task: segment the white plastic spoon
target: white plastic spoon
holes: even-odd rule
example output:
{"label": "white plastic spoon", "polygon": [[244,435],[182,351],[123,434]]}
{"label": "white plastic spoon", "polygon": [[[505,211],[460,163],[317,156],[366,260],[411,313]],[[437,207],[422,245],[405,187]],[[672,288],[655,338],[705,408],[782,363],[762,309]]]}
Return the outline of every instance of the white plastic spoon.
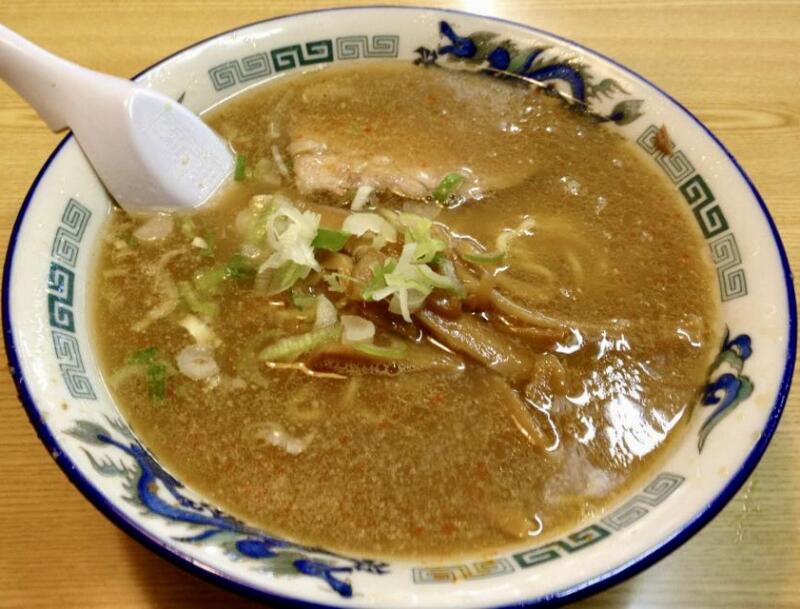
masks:
{"label": "white plastic spoon", "polygon": [[202,205],[229,178],[235,162],[226,144],[198,117],[175,100],[127,80],[86,69],[43,50],[0,24],[0,77],[22,96],[42,117],[52,131],[57,132],[69,127],[103,183],[115,200],[127,210],[193,208]]}

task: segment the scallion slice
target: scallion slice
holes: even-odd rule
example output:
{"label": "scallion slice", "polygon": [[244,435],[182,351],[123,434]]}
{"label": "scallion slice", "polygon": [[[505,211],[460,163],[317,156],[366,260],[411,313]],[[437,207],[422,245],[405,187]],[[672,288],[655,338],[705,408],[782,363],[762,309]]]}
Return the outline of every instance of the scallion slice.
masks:
{"label": "scallion slice", "polygon": [[180,281],[177,285],[180,296],[188,307],[192,312],[209,320],[214,318],[219,311],[219,306],[216,302],[203,298],[191,285],[188,281]]}
{"label": "scallion slice", "polygon": [[333,252],[338,252],[343,248],[350,236],[348,232],[323,228],[319,228],[314,239],[311,243],[312,247]]}
{"label": "scallion slice", "polygon": [[194,278],[194,286],[201,292],[207,294],[217,294],[223,282],[226,278],[227,274],[225,266],[218,266],[197,273]]}
{"label": "scallion slice", "polygon": [[465,177],[459,173],[450,173],[444,177],[433,191],[432,195],[435,200],[440,203],[445,203],[456,191],[461,185],[465,181]]}
{"label": "scallion slice", "polygon": [[148,395],[153,400],[162,400],[165,396],[167,373],[167,366],[158,360],[159,350],[156,346],[146,348],[141,349],[130,354],[126,359],[127,364],[145,373],[148,389]]}
{"label": "scallion slice", "polygon": [[341,325],[327,327],[313,330],[304,334],[285,337],[278,340],[261,351],[259,357],[262,361],[277,362],[291,362],[301,355],[324,344],[339,341],[341,334]]}
{"label": "scallion slice", "polygon": [[383,266],[377,267],[373,269],[373,275],[362,292],[362,298],[365,300],[371,300],[375,292],[386,287],[386,275],[394,271],[398,263],[393,259],[388,259]]}
{"label": "scallion slice", "polygon": [[154,361],[158,354],[158,347],[152,346],[147,348],[141,349],[132,353],[127,357],[126,362],[130,364],[149,364]]}
{"label": "scallion slice", "polygon": [[165,365],[158,363],[154,363],[147,366],[147,380],[149,397],[154,400],[160,400],[165,397],[167,370]]}
{"label": "scallion slice", "polygon": [[246,177],[247,161],[247,157],[241,154],[236,154],[235,160],[234,177],[235,181],[240,182],[244,181]]}
{"label": "scallion slice", "polygon": [[489,251],[491,252],[475,253],[467,253],[463,254],[463,258],[471,262],[480,263],[493,264],[502,261],[506,254],[504,251]]}
{"label": "scallion slice", "polygon": [[311,271],[310,267],[306,266],[300,265],[290,260],[286,262],[274,271],[270,279],[267,295],[274,295],[282,292],[292,287],[298,281],[305,278]]}
{"label": "scallion slice", "polygon": [[247,258],[240,253],[236,253],[229,260],[225,267],[225,272],[227,277],[231,277],[235,279],[246,279],[252,277],[256,274],[256,269],[251,264]]}
{"label": "scallion slice", "polygon": [[383,347],[368,343],[352,343],[350,346],[354,349],[365,354],[375,357],[385,359],[403,359],[406,357],[407,347],[404,343],[398,343],[391,347]]}

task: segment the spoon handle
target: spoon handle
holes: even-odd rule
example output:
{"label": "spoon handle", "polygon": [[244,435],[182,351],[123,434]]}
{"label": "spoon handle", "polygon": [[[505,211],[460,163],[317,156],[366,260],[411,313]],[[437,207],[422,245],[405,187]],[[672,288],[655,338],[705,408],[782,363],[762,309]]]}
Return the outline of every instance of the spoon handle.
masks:
{"label": "spoon handle", "polygon": [[131,83],[122,79],[90,70],[56,56],[41,48],[4,26],[0,23],[0,77],[33,107],[52,131],[57,132],[69,127],[76,127],[72,123],[78,116],[90,110],[82,104],[77,103],[81,92],[104,90],[117,96],[131,87]]}

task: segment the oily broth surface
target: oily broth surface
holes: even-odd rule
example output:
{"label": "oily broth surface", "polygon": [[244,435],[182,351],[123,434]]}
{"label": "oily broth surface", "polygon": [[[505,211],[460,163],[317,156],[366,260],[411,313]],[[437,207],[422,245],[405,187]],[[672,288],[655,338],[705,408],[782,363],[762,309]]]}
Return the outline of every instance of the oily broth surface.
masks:
{"label": "oily broth surface", "polygon": [[[169,376],[165,401],[151,402],[144,379],[134,379],[114,389],[118,403],[145,444],[178,478],[239,517],[300,542],[369,555],[438,556],[492,549],[518,541],[514,534],[523,522],[529,536],[550,536],[599,511],[649,471],[667,445],[681,435],[679,420],[696,397],[716,342],[713,279],[699,233],[670,187],[620,138],[566,110],[555,100],[487,79],[386,62],[310,74],[257,89],[218,108],[208,121],[250,159],[270,158],[272,144],[285,148],[290,139],[329,136],[344,154],[372,155],[393,147],[399,164],[449,169],[465,168],[494,177],[486,198],[443,211],[437,220],[490,246],[498,232],[530,215],[537,223],[531,235],[515,240],[503,275],[533,288],[520,298],[538,310],[597,326],[624,319],[624,332],[614,325],[598,342],[562,344],[559,356],[567,371],[567,398],[542,398],[536,415],[551,445],[548,453],[527,443],[504,406],[508,391],[492,372],[469,362],[463,371],[343,380],[312,379],[296,372],[260,369],[259,383],[242,381],[249,344],[275,321],[267,297],[233,283],[219,297],[220,312],[213,327],[222,344],[215,352],[223,380],[213,389],[177,374]],[[293,183],[270,188],[253,181],[235,185],[216,206],[192,218],[199,234],[215,235],[215,258],[202,260],[179,229],[157,245],[120,246],[139,222],[115,210],[109,223],[94,288],[96,339],[109,379],[133,351],[154,346],[171,359],[192,340],[175,321],[187,312],[183,308],[139,333],[130,328],[161,298],[154,287],[154,270],[166,252],[173,252],[167,267],[174,280],[190,280],[197,270],[227,261],[241,243],[234,220],[252,194],[277,191],[302,201]],[[295,435],[313,438],[305,452],[292,456],[258,439],[255,433],[267,423],[279,423]],[[399,205],[398,197],[387,196],[386,205]],[[353,99],[352,91],[370,91]]]}

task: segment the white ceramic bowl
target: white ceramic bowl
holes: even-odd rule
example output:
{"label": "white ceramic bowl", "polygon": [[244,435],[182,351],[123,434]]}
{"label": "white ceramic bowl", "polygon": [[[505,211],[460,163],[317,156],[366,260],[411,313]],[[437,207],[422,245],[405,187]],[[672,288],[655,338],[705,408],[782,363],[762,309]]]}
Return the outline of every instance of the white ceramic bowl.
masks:
{"label": "white ceramic bowl", "polygon": [[[723,315],[730,334],[711,373],[703,402],[694,409],[684,441],[648,480],[598,518],[557,539],[532,542],[530,547],[443,563],[362,560],[284,542],[226,516],[162,470],[131,433],[100,376],[90,336],[87,291],[93,256],[111,203],[72,137],[68,136],[53,153],[31,187],[14,227],[5,268],[3,302],[5,339],[11,370],[31,420],[47,449],[80,491],[122,529],[176,564],[223,585],[266,599],[288,599],[303,604],[349,607],[484,607],[558,602],[588,594],[638,572],[686,541],[724,506],[755,467],[777,425],[788,391],[795,355],[795,303],[791,277],[783,247],[762,199],[735,160],[709,131],[680,104],[635,73],[579,45],[524,25],[457,12],[411,8],[376,7],[332,10],[288,16],[249,25],[196,44],[145,71],[137,80],[179,99],[198,113],[250,86],[301,69],[354,60],[369,61],[390,58],[456,67],[489,65],[521,71],[586,101],[594,112],[610,117],[609,126],[634,142],[673,183],[699,223],[714,259]],[[667,124],[676,150],[667,157],[653,145],[656,126]],[[512,39],[523,52],[510,55],[500,43]],[[488,42],[468,37],[475,32],[493,32]],[[531,66],[529,61],[534,48],[541,50]]]}

